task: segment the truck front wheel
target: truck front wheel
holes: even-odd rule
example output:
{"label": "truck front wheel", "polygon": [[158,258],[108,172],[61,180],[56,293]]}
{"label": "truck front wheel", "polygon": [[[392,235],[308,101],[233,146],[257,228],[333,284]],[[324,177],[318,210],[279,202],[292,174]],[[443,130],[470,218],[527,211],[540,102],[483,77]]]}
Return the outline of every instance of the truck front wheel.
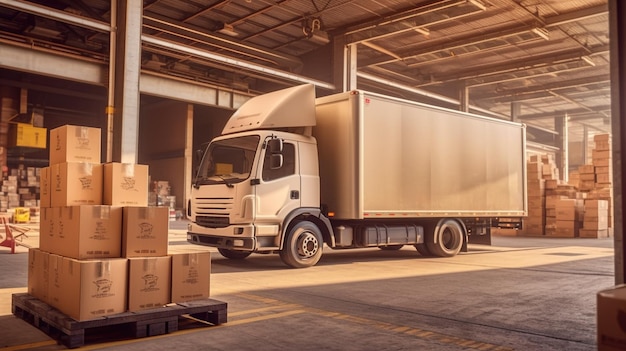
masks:
{"label": "truck front wheel", "polygon": [[459,222],[453,219],[442,219],[433,229],[432,231],[428,231],[425,236],[426,246],[429,252],[433,255],[441,257],[452,257],[459,253],[463,245],[464,239],[464,229],[459,223]]}
{"label": "truck front wheel", "polygon": [[290,230],[285,240],[283,248],[279,253],[282,260],[286,265],[295,268],[303,268],[313,266],[319,261],[322,255],[323,243],[322,235],[318,227],[314,224],[308,221],[302,221],[295,224]]}
{"label": "truck front wheel", "polygon": [[234,259],[239,260],[247,258],[251,253],[252,252],[247,251],[233,250],[221,248],[218,248],[218,252],[223,256],[229,259]]}

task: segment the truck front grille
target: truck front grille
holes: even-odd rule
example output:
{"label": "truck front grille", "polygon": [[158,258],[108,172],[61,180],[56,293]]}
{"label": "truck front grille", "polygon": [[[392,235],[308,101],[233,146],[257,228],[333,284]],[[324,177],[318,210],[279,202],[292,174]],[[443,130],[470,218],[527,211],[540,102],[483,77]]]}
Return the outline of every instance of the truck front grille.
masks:
{"label": "truck front grille", "polygon": [[196,202],[195,215],[196,213],[196,223],[201,226],[209,228],[223,228],[230,225],[229,214],[233,208],[233,198],[198,198]]}

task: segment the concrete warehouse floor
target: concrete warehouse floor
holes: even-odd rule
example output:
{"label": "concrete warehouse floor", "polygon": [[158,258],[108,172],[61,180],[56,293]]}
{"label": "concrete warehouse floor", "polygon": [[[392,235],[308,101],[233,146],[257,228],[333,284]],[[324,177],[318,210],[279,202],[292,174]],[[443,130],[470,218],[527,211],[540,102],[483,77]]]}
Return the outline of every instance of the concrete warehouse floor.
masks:
{"label": "concrete warehouse floor", "polygon": [[[215,253],[212,258],[211,297],[228,303],[228,322],[218,326],[186,323],[175,333],[139,339],[121,339],[114,334],[87,337],[84,349],[121,350],[364,350],[596,350],[596,292],[614,285],[613,239],[562,239],[507,237],[494,237],[494,246],[470,245],[470,251],[451,258],[423,258],[411,246],[395,252],[376,249],[341,251],[326,250],[318,266],[306,269],[290,269],[284,266],[277,255],[253,255],[243,261],[231,261],[220,256],[215,250],[187,244],[183,222],[172,222],[170,232],[170,251],[209,250]],[[34,327],[11,314],[11,294],[26,291],[27,271],[27,250],[21,247],[15,255],[6,248],[0,248],[0,346],[10,350],[57,350],[65,348]],[[35,229],[28,232],[27,244],[36,245],[39,235]]]}

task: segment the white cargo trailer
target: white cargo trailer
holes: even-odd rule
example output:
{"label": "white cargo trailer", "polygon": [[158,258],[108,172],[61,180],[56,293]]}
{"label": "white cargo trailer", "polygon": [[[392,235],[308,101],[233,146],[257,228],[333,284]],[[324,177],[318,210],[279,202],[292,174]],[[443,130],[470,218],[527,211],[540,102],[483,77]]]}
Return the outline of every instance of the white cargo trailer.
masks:
{"label": "white cargo trailer", "polygon": [[188,205],[188,242],[216,247],[227,258],[242,259],[253,253],[278,253],[286,264],[293,267],[309,267],[319,262],[324,244],[333,249],[371,247],[398,249],[405,245],[414,245],[422,255],[453,256],[466,248],[470,237],[489,237],[490,229],[496,219],[524,217],[527,213],[525,154],[525,126],[521,124],[454,111],[361,91],[352,91],[316,99],[313,85],[303,85],[252,98],[233,114],[222,134],[211,142],[204,154]]}

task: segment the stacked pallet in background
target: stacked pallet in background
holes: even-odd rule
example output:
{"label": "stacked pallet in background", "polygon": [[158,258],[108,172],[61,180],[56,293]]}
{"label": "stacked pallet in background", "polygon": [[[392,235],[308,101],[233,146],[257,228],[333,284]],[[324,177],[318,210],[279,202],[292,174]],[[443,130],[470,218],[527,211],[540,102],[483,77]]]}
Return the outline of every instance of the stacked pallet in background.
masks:
{"label": "stacked pallet in background", "polygon": [[523,230],[517,235],[556,237],[577,237],[600,238],[609,236],[612,220],[611,214],[612,194],[612,180],[610,138],[608,134],[594,135],[595,146],[592,152],[592,163],[580,166],[576,172],[572,172],[572,176],[567,183],[559,179],[558,170],[553,159],[547,155],[534,155],[530,157],[527,164],[528,176],[528,217],[524,219]]}
{"label": "stacked pallet in background", "polygon": [[79,322],[129,311],[133,312],[162,307],[171,303],[209,298],[210,252],[168,254],[169,208],[148,206],[148,169],[146,165],[115,163],[100,164],[100,129],[72,126],[64,126],[51,130],[50,166],[42,169],[42,201],[39,248],[29,250],[28,293]]}
{"label": "stacked pallet in background", "polygon": [[152,181],[151,183],[152,185],[149,193],[148,200],[150,206],[166,206],[170,209],[169,214],[170,220],[176,219],[176,197],[171,195],[171,187],[168,181]]}
{"label": "stacked pallet in background", "polygon": [[0,212],[6,212],[15,213],[16,209],[20,211],[27,211],[28,216],[26,216],[27,222],[38,222],[39,216],[39,211],[40,173],[41,168],[31,167],[25,167],[22,163],[15,168],[11,168],[4,174],[0,195]]}

